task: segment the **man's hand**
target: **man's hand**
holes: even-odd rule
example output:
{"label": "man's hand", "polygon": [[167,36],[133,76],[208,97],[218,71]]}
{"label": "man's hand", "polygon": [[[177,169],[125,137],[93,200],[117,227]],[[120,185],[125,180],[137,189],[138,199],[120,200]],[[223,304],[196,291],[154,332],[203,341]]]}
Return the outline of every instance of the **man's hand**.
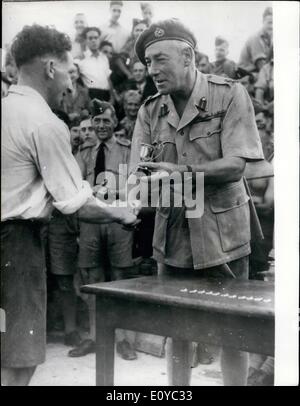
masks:
{"label": "man's hand", "polygon": [[141,162],[140,164],[139,162],[139,167],[145,167],[151,169],[153,169],[155,171],[161,171],[161,170],[165,171],[169,173],[176,172],[183,172],[187,171],[187,167],[184,165],[179,165],[167,162]]}

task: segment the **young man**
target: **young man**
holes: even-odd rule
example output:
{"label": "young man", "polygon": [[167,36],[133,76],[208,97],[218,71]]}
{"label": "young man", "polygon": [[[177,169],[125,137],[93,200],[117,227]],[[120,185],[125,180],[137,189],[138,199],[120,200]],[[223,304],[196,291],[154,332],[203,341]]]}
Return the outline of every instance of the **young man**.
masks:
{"label": "young man", "polygon": [[145,66],[140,62],[138,61],[133,64],[132,71],[132,80],[128,80],[126,84],[125,83],[125,88],[128,89],[138,90],[142,97],[142,101],[143,101],[150,96],[157,93],[157,89],[153,82],[152,78],[147,75],[147,71]]}
{"label": "young man", "polygon": [[247,70],[249,72],[259,72],[262,67],[266,62],[273,42],[273,13],[271,7],[267,7],[263,14],[263,26],[261,30],[257,33],[249,38],[246,42],[241,52],[240,59],[238,66],[243,69]]}
{"label": "young man", "polygon": [[63,93],[72,86],[69,71],[73,64],[71,53],[71,40],[65,35],[52,28],[33,25],[24,27],[12,43],[12,51],[19,73],[18,84],[10,87],[8,96],[2,99],[2,112],[4,119],[2,125],[2,190],[1,213],[1,307],[6,313],[6,331],[1,334],[1,380],[3,385],[22,386],[29,383],[37,365],[44,362],[46,345],[46,275],[44,249],[45,225],[49,220],[54,207],[64,214],[74,214],[83,221],[102,223],[116,221],[127,224],[135,223],[137,217],[127,208],[104,206],[94,197],[90,185],[83,181],[78,165],[71,152],[70,135],[67,126],[50,110],[60,107]]}
{"label": "young man", "polygon": [[85,14],[83,13],[77,13],[75,16],[74,20],[75,36],[72,42],[72,54],[73,58],[82,58],[84,55],[85,50],[86,52],[86,42],[84,36],[82,35],[85,28],[88,26]]}
{"label": "young man", "polygon": [[[139,162],[141,143],[153,144],[164,143],[164,149],[157,162],[139,163],[141,167],[171,172],[204,172],[204,215],[199,218],[186,218],[186,207],[165,207],[161,205],[157,209],[153,243],[153,256],[160,264],[160,272],[175,275],[193,275],[197,272],[198,276],[222,277],[225,273],[223,264],[227,264],[237,278],[248,279],[248,256],[250,252],[250,229],[249,198],[242,179],[246,161],[263,160],[263,155],[251,101],[246,91],[241,85],[226,78],[210,75],[203,75],[196,70],[194,50],[196,46],[196,40],[192,32],[175,18],[154,24],[141,35],[136,44],[136,52],[142,63],[146,65],[154,81],[159,93],[146,101],[139,111],[132,142],[130,167],[134,169]],[[192,354],[192,345],[169,341],[167,348],[170,382],[174,385],[189,385],[191,369],[187,361]],[[246,353],[224,347],[221,362],[224,385],[245,385],[247,381],[248,357]],[[180,366],[180,371],[174,369],[175,365]]]}
{"label": "young man", "polygon": [[112,87],[110,79],[111,72],[107,56],[99,50],[100,44],[100,39],[101,31],[96,27],[89,27],[85,29],[83,34],[86,40],[87,48],[83,59],[77,61],[82,79],[84,84],[89,90],[90,99],[97,98],[108,101],[111,97]]}
{"label": "young man", "polygon": [[131,33],[123,27],[119,22],[121,16],[123,5],[123,1],[110,1],[110,18],[109,22],[101,27],[102,34],[101,41],[105,40],[111,42],[113,46],[114,51],[117,55],[121,50],[127,41]]}
{"label": "young man", "polygon": [[207,74],[211,73],[211,71],[212,67],[208,57],[206,54],[201,53],[197,51],[195,51],[195,60],[196,68],[202,73]]}
{"label": "young man", "polygon": [[216,60],[211,65],[211,73],[221,76],[228,77],[234,79],[236,78],[236,66],[235,62],[226,58],[229,52],[229,44],[227,40],[219,36],[215,40],[215,54]]}
{"label": "young man", "polygon": [[[117,225],[101,226],[81,223],[80,228],[80,236],[79,265],[82,284],[94,283],[106,280],[116,280],[138,276],[132,257],[133,233]],[[120,169],[119,165],[128,163],[130,152],[130,142],[126,140],[121,140],[114,137],[114,131],[117,125],[117,121],[115,111],[112,105],[106,102],[94,100],[92,111],[92,122],[97,139],[97,144],[81,151],[81,155],[83,164],[82,171],[83,176],[95,190],[98,190],[108,173],[118,176]],[[90,338],[84,341],[76,348],[69,352],[70,357],[79,357],[95,351],[95,297],[88,295],[81,295],[87,303],[89,308]],[[135,333],[118,330],[117,337],[117,350],[124,359],[132,360],[136,358],[134,347]],[[108,181],[106,187],[111,191],[118,193],[118,184],[113,185]],[[124,184],[127,177],[127,171],[121,180]]]}

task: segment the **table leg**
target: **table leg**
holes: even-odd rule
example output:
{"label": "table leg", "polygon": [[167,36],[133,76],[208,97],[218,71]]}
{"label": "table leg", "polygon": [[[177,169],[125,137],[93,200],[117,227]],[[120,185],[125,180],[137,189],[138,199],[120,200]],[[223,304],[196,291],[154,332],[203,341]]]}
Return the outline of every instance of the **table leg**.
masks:
{"label": "table leg", "polygon": [[96,323],[96,386],[114,386],[114,359],[115,337],[115,330],[113,326],[109,323],[109,315],[105,308],[106,307],[101,304],[100,300],[97,300]]}
{"label": "table leg", "polygon": [[190,386],[191,375],[192,355],[193,354],[192,343],[188,341],[181,340],[168,338],[166,346],[167,365],[168,371],[168,375],[169,385],[174,386]]}

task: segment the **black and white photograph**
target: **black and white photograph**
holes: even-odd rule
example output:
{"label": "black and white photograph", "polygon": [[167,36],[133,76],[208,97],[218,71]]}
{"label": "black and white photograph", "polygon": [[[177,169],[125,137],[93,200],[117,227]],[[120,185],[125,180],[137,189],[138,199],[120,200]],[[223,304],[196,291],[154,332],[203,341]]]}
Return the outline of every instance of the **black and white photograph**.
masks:
{"label": "black and white photograph", "polygon": [[[193,400],[189,387],[214,386],[298,386],[299,312],[299,3],[290,1],[64,1],[2,1],[1,130],[1,386],[47,386],[158,387],[143,396],[151,400]],[[106,400],[128,400],[138,404],[142,395],[136,391],[125,394],[113,390],[107,392]],[[181,391],[159,391],[164,387],[185,388]]]}

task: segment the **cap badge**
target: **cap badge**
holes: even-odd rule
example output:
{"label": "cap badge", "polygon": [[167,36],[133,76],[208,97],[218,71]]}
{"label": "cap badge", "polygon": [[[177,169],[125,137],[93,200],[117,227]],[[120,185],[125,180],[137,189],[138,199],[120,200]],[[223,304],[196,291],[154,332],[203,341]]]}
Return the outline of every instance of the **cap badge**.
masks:
{"label": "cap badge", "polygon": [[165,35],[165,31],[161,28],[157,27],[154,33],[154,36],[157,38],[159,38]]}

